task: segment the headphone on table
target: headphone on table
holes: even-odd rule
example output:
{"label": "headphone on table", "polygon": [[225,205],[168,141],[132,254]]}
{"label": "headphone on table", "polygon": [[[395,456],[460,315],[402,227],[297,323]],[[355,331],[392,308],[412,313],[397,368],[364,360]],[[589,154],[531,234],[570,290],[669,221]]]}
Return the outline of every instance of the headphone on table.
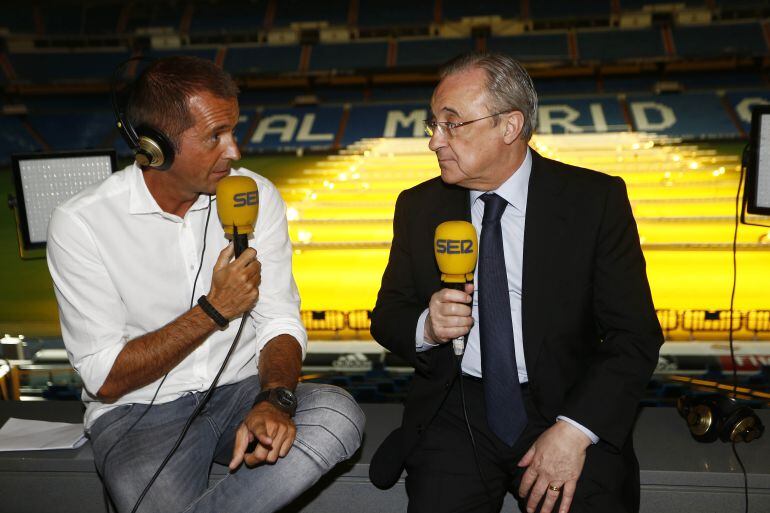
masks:
{"label": "headphone on table", "polygon": [[719,439],[725,442],[750,442],[761,437],[764,431],[764,426],[759,418],[750,407],[738,403],[735,399],[716,393],[695,395],[685,395],[680,397],[677,402],[677,409],[679,413],[686,421],[692,437],[697,441],[707,443]]}
{"label": "headphone on table", "polygon": [[160,170],[168,170],[173,163],[175,155],[174,147],[169,138],[159,130],[149,125],[144,124],[134,127],[130,122],[124,111],[125,105],[121,106],[118,100],[117,86],[120,72],[132,61],[143,60],[149,60],[142,57],[132,57],[119,65],[114,71],[111,86],[111,96],[113,109],[116,120],[116,125],[122,137],[134,153],[136,161],[140,167],[150,167]]}

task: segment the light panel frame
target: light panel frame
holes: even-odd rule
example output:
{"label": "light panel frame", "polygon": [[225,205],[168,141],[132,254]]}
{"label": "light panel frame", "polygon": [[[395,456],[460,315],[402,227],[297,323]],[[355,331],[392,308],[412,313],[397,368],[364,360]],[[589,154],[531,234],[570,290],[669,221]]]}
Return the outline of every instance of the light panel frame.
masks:
{"label": "light panel frame", "polygon": [[[51,213],[57,205],[85,188],[106,178],[117,169],[116,153],[114,149],[94,149],[86,150],[12,154],[11,159],[16,201],[15,205],[20,255],[24,258],[36,250],[45,250],[47,242],[47,229]],[[44,166],[46,160],[51,164],[43,172],[50,172],[42,177],[44,183],[54,185],[41,188],[39,184],[29,178],[30,174],[40,171],[31,168]],[[86,169],[83,173],[73,175],[71,171],[73,167]],[[39,199],[46,196],[53,200],[53,204]],[[50,178],[61,179],[58,185]],[[48,218],[41,222],[40,217],[46,217],[46,213]],[[69,168],[70,172],[61,173]],[[31,227],[30,222],[36,223]]]}

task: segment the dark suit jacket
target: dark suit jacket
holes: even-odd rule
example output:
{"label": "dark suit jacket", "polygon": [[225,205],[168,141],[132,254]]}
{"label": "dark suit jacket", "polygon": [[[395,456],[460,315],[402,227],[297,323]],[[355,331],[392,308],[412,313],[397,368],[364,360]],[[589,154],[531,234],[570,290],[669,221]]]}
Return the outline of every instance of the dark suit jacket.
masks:
{"label": "dark suit jacket", "polygon": [[[622,179],[548,160],[532,151],[533,162],[529,185],[525,227],[522,296],[523,344],[531,394],[542,416],[554,420],[563,414],[593,431],[603,442],[621,450],[632,428],[638,402],[655,367],[663,337],[652,303],[638,233]],[[418,354],[415,349],[415,334],[418,317],[427,308],[431,295],[441,288],[440,275],[433,253],[433,238],[436,226],[445,220],[470,220],[469,191],[463,188],[448,185],[436,177],[401,193],[395,207],[393,245],[372,316],[371,333],[377,341],[415,366],[415,375],[406,401],[402,429],[387,440],[372,464],[372,475],[382,472],[398,477],[400,466],[437,411],[457,371],[450,343]]]}

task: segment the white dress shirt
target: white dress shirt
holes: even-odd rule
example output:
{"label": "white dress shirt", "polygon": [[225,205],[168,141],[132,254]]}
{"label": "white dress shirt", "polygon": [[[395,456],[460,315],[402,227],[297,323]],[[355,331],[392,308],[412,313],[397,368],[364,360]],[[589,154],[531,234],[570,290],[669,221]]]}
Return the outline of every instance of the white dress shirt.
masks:
{"label": "white dress shirt", "polygon": [[[190,309],[190,303],[210,290],[213,267],[221,250],[228,244],[216,212],[216,200],[202,194],[183,218],[163,211],[148,190],[141,169],[132,165],[78,194],[55,209],[49,227],[47,258],[57,299],[64,343],[71,363],[82,379],[84,386],[82,398],[87,407],[84,421],[87,428],[108,409],[127,403],[150,403],[161,379],[125,395],[112,404],[103,404],[96,396],[126,342],[165,326]],[[261,266],[260,296],[246,323],[238,345],[220,379],[219,385],[234,383],[256,374],[260,351],[268,341],[281,334],[291,335],[300,343],[304,357],[308,337],[299,316],[300,297],[291,270],[292,246],[288,235],[285,204],[273,184],[261,176],[241,168],[230,173],[254,178],[259,188],[259,213],[250,246],[256,249]],[[171,371],[155,399],[155,403],[170,402],[189,392],[206,390],[212,382],[236,334],[240,321],[236,317],[226,330],[216,331]],[[201,266],[204,231],[206,235],[205,252]],[[200,275],[193,289],[200,265]]]}
{"label": "white dress shirt", "polygon": [[[531,151],[527,149],[525,159],[517,170],[496,190],[490,191],[505,199],[508,203],[501,220],[504,255],[506,267],[518,377],[520,383],[526,383],[528,379],[524,351],[521,308],[522,278],[525,223],[529,181],[532,165]],[[482,377],[478,307],[478,266],[474,272],[474,289],[472,305],[472,315],[474,323],[469,333],[462,361],[462,372],[477,377]],[[480,240],[485,202],[480,198],[487,191],[470,190],[471,220]],[[437,345],[424,338],[424,330],[428,312],[427,308],[418,319],[416,334],[416,343],[417,351],[425,351]],[[568,422],[582,431],[595,443],[599,440],[594,433],[571,419],[559,415],[558,419]]]}

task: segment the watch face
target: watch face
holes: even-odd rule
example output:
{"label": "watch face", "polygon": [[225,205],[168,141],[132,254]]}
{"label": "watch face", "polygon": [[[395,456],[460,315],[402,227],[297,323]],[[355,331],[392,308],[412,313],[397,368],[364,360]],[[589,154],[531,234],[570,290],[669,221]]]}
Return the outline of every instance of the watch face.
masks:
{"label": "watch face", "polygon": [[276,397],[280,405],[286,408],[293,408],[295,404],[295,398],[292,392],[286,389],[280,389],[280,388],[276,390]]}

